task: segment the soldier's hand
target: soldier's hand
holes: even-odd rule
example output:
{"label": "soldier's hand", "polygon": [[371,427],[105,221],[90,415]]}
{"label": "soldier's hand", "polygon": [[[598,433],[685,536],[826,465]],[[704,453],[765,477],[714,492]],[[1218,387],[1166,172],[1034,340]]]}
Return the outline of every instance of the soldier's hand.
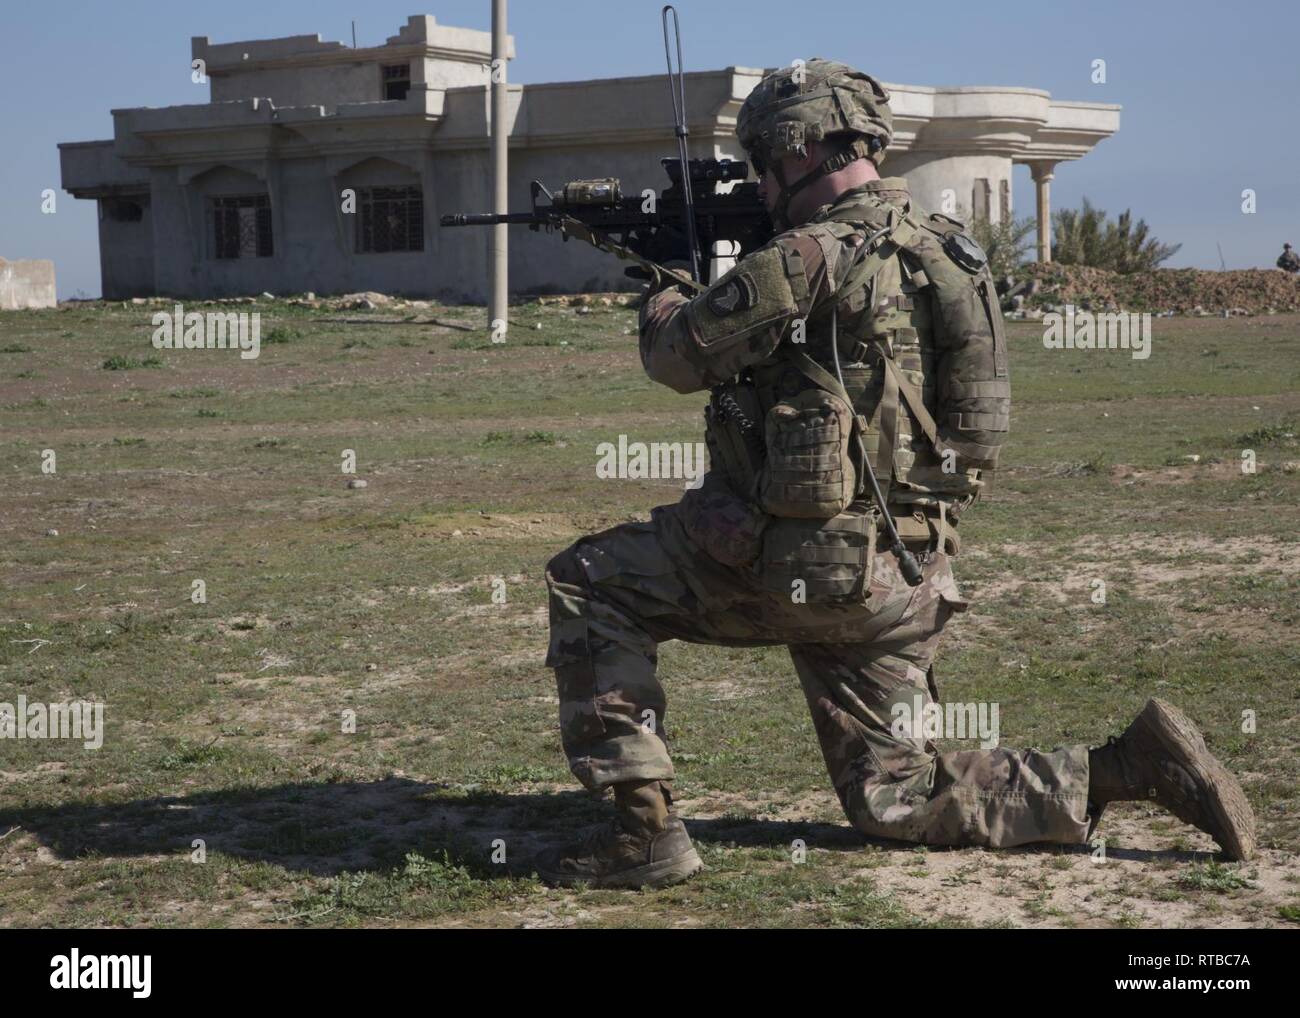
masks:
{"label": "soldier's hand", "polygon": [[663,272],[656,266],[643,266],[637,265],[625,269],[625,275],[631,278],[648,282],[648,288],[643,296],[646,300],[663,290],[678,285],[680,281],[667,272]]}

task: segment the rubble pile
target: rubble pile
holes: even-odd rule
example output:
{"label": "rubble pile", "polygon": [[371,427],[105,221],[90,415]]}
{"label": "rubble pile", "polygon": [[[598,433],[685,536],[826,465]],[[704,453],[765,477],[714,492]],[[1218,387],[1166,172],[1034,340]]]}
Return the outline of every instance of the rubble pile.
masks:
{"label": "rubble pile", "polygon": [[1047,311],[1060,311],[1068,304],[1084,310],[1196,315],[1200,316],[1264,314],[1300,310],[1300,276],[1269,269],[1211,271],[1192,269],[1159,269],[1148,272],[1124,274],[1085,266],[1034,263],[1023,265],[999,289],[1003,294],[1003,306],[1011,318],[1034,318]]}
{"label": "rubble pile", "polygon": [[249,296],[192,299],[161,297],[136,297],[118,302],[123,307],[150,305],[168,305],[176,303],[187,303],[195,305],[234,305],[264,303],[270,301],[281,301],[290,306],[336,311],[341,310],[372,310],[380,308],[407,309],[424,309],[442,306],[439,301],[411,299],[370,291],[333,296],[319,297],[313,292],[291,295],[277,295],[266,292],[257,297]]}
{"label": "rubble pile", "polygon": [[572,307],[591,306],[627,306],[636,302],[638,298],[636,294],[617,292],[612,293],[597,293],[541,295],[534,298],[540,306],[559,305]]}
{"label": "rubble pile", "polygon": [[[347,310],[406,309],[421,310],[446,306],[439,300],[411,299],[370,291],[330,296],[318,296],[312,292],[279,296],[265,291],[259,297],[249,296],[190,299],[155,296],[151,297],[136,297],[118,301],[74,299],[60,302],[69,306],[104,303],[117,304],[124,308],[135,306],[167,306],[177,303],[188,303],[194,305],[239,305],[281,301],[290,306],[333,311]],[[560,294],[511,298],[511,304],[525,304],[535,302],[540,305],[576,308],[609,307],[623,307],[636,304],[639,299],[637,294],[618,292],[605,293]]]}
{"label": "rubble pile", "polygon": [[[1212,271],[1192,269],[1166,269],[1126,274],[1085,266],[1031,263],[1018,266],[1014,273],[997,282],[1005,315],[1011,320],[1040,319],[1045,312],[1063,312],[1066,305],[1093,312],[1148,312],[1158,315],[1225,316],[1266,314],[1300,311],[1300,275],[1271,269]],[[370,291],[331,296],[311,294],[246,296],[192,301],[196,305],[251,304],[268,301],[283,301],[286,305],[331,311],[352,310],[422,310],[444,306],[440,301],[403,298]],[[596,308],[639,306],[640,295],[618,292],[602,293],[560,294],[512,298],[511,304],[535,303],[587,313]],[[116,303],[122,307],[178,303],[179,298],[138,297]],[[98,301],[72,300],[59,302],[65,308]]]}

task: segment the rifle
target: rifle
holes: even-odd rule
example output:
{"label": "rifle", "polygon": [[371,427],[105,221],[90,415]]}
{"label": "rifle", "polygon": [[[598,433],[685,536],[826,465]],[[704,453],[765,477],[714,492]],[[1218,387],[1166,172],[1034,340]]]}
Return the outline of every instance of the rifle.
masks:
{"label": "rifle", "polygon": [[[688,186],[693,190],[693,217],[696,257],[691,258],[690,231],[680,157],[659,160],[671,184],[658,195],[649,189],[641,195],[624,197],[618,178],[600,178],[571,181],[554,194],[536,179],[530,184],[532,211],[500,214],[453,214],[441,216],[442,227],[509,225],[527,225],[533,230],[560,231],[566,241],[570,235],[635,264],[626,274],[640,278],[666,276],[697,291],[705,289],[686,272],[666,266],[671,263],[707,265],[716,241],[730,241],[738,246],[737,257],[765,244],[773,235],[769,218],[755,182],[744,182],[749,170],[747,162],[729,159],[701,158],[688,160]],[[714,184],[741,181],[728,193],[717,193]]]}

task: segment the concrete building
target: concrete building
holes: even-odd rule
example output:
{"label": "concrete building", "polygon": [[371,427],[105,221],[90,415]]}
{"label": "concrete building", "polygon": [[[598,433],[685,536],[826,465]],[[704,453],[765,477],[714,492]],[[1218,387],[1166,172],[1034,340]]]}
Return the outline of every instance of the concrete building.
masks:
{"label": "concrete building", "polygon": [[49,260],[10,260],[0,257],[0,310],[16,310],[50,308],[57,307],[54,263]]}
{"label": "concrete building", "polygon": [[[115,110],[112,140],[60,144],[63,187],[77,197],[98,201],[103,296],[224,296],[259,293],[376,291],[483,301],[486,294],[489,230],[437,228],[440,214],[489,210],[490,33],[439,26],[431,16],[415,16],[382,46],[355,49],[314,36],[216,44],[201,36],[192,40],[195,75],[206,75],[212,101],[195,105]],[[993,87],[938,88],[890,83],[896,134],[883,170],[906,176],[921,206],[938,210],[947,202],[995,221],[1012,214],[1011,167],[1028,163],[1034,176],[1042,242],[1046,236],[1050,179],[1058,163],[1079,159],[1118,128],[1119,106],[1054,100],[1043,90]],[[532,178],[555,188],[574,178],[621,177],[625,194],[667,186],[658,159],[675,153],[667,80],[660,75],[519,86],[509,88],[511,207],[527,209]],[[508,257],[514,293],[627,288],[622,264],[583,245],[513,229]],[[691,155],[742,158],[734,137],[735,114],[763,71],[736,66],[686,75]]]}

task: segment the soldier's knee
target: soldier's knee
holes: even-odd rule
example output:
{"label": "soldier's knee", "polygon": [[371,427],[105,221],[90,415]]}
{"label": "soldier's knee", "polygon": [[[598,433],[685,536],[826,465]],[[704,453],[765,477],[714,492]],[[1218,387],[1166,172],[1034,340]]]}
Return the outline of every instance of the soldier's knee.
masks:
{"label": "soldier's knee", "polygon": [[923,776],[903,778],[884,771],[865,776],[863,780],[838,790],[844,813],[853,826],[866,836],[924,843],[930,842],[930,835],[922,821],[924,807],[932,791],[931,783]]}
{"label": "soldier's knee", "polygon": [[577,552],[578,545],[574,544],[550,559],[546,567],[546,573],[549,584],[560,583],[581,588],[587,586],[587,579]]}

